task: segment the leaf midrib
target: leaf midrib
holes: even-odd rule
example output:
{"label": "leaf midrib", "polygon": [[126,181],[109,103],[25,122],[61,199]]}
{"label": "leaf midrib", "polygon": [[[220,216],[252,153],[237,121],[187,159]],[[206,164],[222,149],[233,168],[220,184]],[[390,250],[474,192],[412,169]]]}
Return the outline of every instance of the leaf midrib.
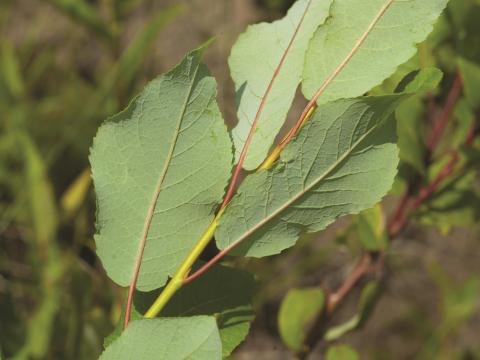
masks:
{"label": "leaf midrib", "polygon": [[[366,29],[356,42],[351,50],[340,63],[326,79],[309,102],[307,106],[315,104],[320,96],[330,84],[341,72],[357,52],[364,43],[368,36],[374,29],[378,22],[384,15],[388,9],[396,0],[386,0]],[[341,157],[328,169],[325,174],[320,177],[300,193],[295,195],[293,199],[282,206],[241,236],[241,237],[231,243],[228,247],[232,248],[254,233],[257,230],[281,213],[293,203],[298,200],[320,182],[344,160],[359,143],[361,141],[377,126],[375,126],[366,133],[352,146],[350,151],[346,153]]]}
{"label": "leaf midrib", "polygon": [[164,181],[171,163],[180,132],[181,125],[183,121],[197,76],[200,65],[197,63],[195,71],[184,103],[179,117],[177,121],[177,125],[165,162],[154,190],[145,221],[140,241],[135,264],[132,285],[135,288],[142,260],[145,247],[155,210],[162,187]]}
{"label": "leaf midrib", "polygon": [[377,124],[370,129],[364,134],[340,157],[318,177],[289,200],[269,215],[259,222],[253,227],[242,235],[236,240],[227,246],[232,248],[250,236],[263,226],[275,218],[284,211],[290,207],[293,203],[297,201],[330,175],[346,160],[348,156],[352,154],[359,144],[381,124],[386,120],[386,115],[377,122]]}

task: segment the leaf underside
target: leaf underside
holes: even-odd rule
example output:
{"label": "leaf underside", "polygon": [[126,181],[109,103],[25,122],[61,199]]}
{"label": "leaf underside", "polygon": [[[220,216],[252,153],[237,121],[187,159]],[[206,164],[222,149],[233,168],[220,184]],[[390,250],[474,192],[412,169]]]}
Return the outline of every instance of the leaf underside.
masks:
{"label": "leaf underside", "polygon": [[414,92],[430,90],[441,76],[441,72],[433,67],[422,71],[407,85],[403,93],[374,97],[361,97],[356,99],[340,100],[319,107],[294,139],[285,147],[278,162],[272,170],[263,170],[247,177],[232,200],[219,222],[215,237],[219,248],[223,249],[233,244],[239,243],[230,254],[258,257],[276,254],[293,245],[301,234],[320,231],[342,215],[355,214],[376,204],[390,189],[397,171],[398,155],[396,144],[395,124],[392,120],[392,114],[397,106]]}
{"label": "leaf underside", "polygon": [[306,9],[306,14],[287,56],[286,60],[275,79],[271,90],[267,97],[248,151],[243,167],[248,170],[254,169],[262,162],[286,118],[302,76],[303,65],[309,41],[319,25],[323,24],[327,17],[332,0],[299,0],[292,7],[285,18],[271,23],[262,23],[251,26],[239,38],[232,49],[229,61],[230,71],[236,87],[238,104],[237,114],[239,122],[232,132],[232,136],[235,144],[237,160],[255,118],[265,92],[284,53]]}
{"label": "leaf underside", "polygon": [[203,47],[192,52],[173,70],[151,82],[126,110],[105,122],[99,130],[91,150],[90,160],[98,205],[96,245],[98,254],[109,276],[120,285],[125,286],[132,280],[136,262],[140,255],[142,239],[146,240],[136,288],[147,291],[163,286],[168,276],[172,274],[211,221],[215,210],[221,199],[231,171],[232,156],[230,139],[215,100],[216,94],[216,85],[205,66],[200,64]]}
{"label": "leaf underside", "polygon": [[[325,103],[342,98],[352,98],[362,95],[380,83],[394,73],[397,67],[408,60],[416,51],[415,45],[423,41],[431,31],[434,23],[447,4],[449,0],[395,0],[389,7],[373,28],[365,41],[337,77],[332,81],[319,99],[318,103]],[[366,32],[368,27],[388,0],[335,0],[331,9],[331,16],[324,25],[318,28],[310,43],[306,56],[302,87],[303,93],[309,100],[321,85],[354,47],[360,36]]]}
{"label": "leaf underside", "polygon": [[358,212],[372,206],[382,198],[391,187],[396,171],[398,160],[394,125],[386,121],[402,96],[389,96],[342,100],[324,106],[317,110],[298,135],[285,149],[278,164],[270,171],[263,171],[247,177],[220,220],[216,236],[218,246],[223,249],[239,239],[249,237],[231,252],[237,255],[261,257],[278,253],[282,250],[293,245],[302,232],[315,232],[323,229],[341,215]]}

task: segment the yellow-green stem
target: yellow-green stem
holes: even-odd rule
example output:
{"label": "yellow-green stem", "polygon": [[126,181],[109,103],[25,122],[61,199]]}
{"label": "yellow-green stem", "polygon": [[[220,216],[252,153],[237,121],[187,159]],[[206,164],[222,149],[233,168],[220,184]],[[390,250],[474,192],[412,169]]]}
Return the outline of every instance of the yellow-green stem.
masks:
{"label": "yellow-green stem", "polygon": [[175,274],[162,292],[144,315],[145,318],[152,318],[157,316],[176,292],[182,287],[184,280],[187,276],[191,268],[213,237],[215,231],[217,226],[218,220],[223,213],[223,209],[221,209],[200,239],[185,259]]}
{"label": "yellow-green stem", "polygon": [[[289,137],[290,134],[288,134],[273,150],[269,155],[259,167],[258,170],[266,170],[270,169],[279,157],[281,152],[288,142],[290,140]],[[316,108],[316,105],[310,108],[305,117],[302,121],[300,128],[308,121],[311,116],[311,115]],[[294,133],[292,136],[295,135]]]}

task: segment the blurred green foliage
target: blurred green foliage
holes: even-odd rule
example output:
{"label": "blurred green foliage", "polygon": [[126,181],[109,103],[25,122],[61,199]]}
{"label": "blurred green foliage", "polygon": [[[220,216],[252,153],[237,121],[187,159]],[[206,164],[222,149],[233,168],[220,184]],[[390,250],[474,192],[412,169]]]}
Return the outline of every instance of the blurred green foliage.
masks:
{"label": "blurred green foliage", "polygon": [[[99,124],[109,115],[116,112],[134,96],[146,78],[154,77],[156,73],[145,73],[142,66],[160,32],[170,22],[182,13],[182,6],[165,7],[148,13],[139,29],[133,33],[127,26],[129,20],[140,8],[144,12],[153,9],[151,1],[135,0],[92,2],[81,0],[52,0],[43,2],[1,1],[0,6],[0,22],[2,34],[0,43],[0,204],[0,349],[4,356],[19,359],[95,359],[102,350],[103,338],[110,333],[117,318],[123,296],[104,275],[94,253],[92,238],[94,211],[87,157],[91,140]],[[128,31],[131,40],[124,41]]]}
{"label": "blurred green foliage", "polygon": [[[119,319],[125,294],[108,280],[94,252],[93,229],[95,205],[91,190],[87,157],[92,138],[101,122],[124,107],[147,80],[156,76],[162,69],[144,69],[144,65],[160,32],[183,12],[182,6],[156,8],[153,0],[61,0],[25,1],[1,0],[0,5],[0,221],[0,357],[22,359],[95,359],[103,348],[103,340],[112,330]],[[400,153],[402,162],[396,188],[398,194],[413,177],[423,186],[436,175],[452,146],[460,150],[465,170],[445,184],[435,196],[419,210],[416,220],[445,234],[459,227],[465,228],[463,236],[471,237],[472,263],[478,262],[478,234],[474,227],[480,218],[478,180],[479,147],[467,149],[461,144],[480,111],[480,0],[451,0],[449,7],[427,42],[419,46],[419,53],[373,93],[392,92],[405,75],[420,67],[435,66],[444,71],[445,76],[437,92],[414,97],[397,111]],[[332,281],[335,285],[342,270],[337,263],[352,263],[363,249],[387,248],[387,258],[394,262],[398,254],[389,248],[382,209],[374,208],[328,234],[336,240],[318,243],[315,236],[306,237],[283,256],[261,260],[234,260],[258,274],[259,283],[255,301],[261,327],[278,337],[276,316],[282,297],[291,288],[308,288]],[[369,322],[368,327],[378,327],[383,333],[400,341],[399,351],[407,348],[420,359],[480,359],[480,347],[467,338],[461,339],[465,328],[479,330],[470,323],[479,317],[480,267],[471,265],[476,271],[466,276],[463,268],[445,270],[448,253],[440,260],[425,259],[429,284],[437,290],[428,306],[406,305],[406,309],[392,309],[399,317],[387,324]],[[466,84],[439,147],[432,156],[432,166],[425,166],[429,97],[443,103],[458,70]],[[346,317],[326,332],[326,339],[333,342],[340,338],[355,341],[354,329],[365,328],[367,320],[376,319],[374,306],[385,289],[377,282],[369,281]],[[402,359],[393,349],[385,356],[385,348],[365,346],[373,339],[362,338],[358,351],[368,359]],[[293,0],[259,0],[252,3],[277,14],[284,13]],[[336,345],[327,352],[327,359],[356,359],[355,351],[347,345]],[[130,24],[135,17],[141,17],[141,26],[132,31]],[[295,326],[308,324],[309,313],[305,318]],[[415,344],[411,337],[418,338],[422,345]]]}

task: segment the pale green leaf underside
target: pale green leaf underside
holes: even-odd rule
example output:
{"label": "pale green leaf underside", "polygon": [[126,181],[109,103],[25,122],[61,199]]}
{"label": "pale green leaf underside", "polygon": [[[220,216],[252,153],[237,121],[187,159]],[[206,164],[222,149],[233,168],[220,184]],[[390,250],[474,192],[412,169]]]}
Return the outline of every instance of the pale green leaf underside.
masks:
{"label": "pale green leaf underside", "polygon": [[[285,18],[271,23],[263,23],[251,26],[239,38],[232,50],[229,60],[229,65],[236,89],[239,102],[237,114],[239,122],[232,132],[237,158],[245,142],[260,105],[262,98],[286,48],[295,31],[309,2],[308,0],[299,0],[292,7]],[[250,170],[255,168],[263,161],[277,134],[285,120],[301,78],[305,56],[309,41],[318,26],[324,22],[327,16],[332,0],[311,0],[305,18],[293,44],[268,96],[261,115],[244,163],[244,168]]]}
{"label": "pale green leaf underside", "polygon": [[[449,0],[396,0],[387,10],[370,33],[365,41],[339,75],[333,80],[319,99],[319,103],[325,103],[338,99],[360,96],[393,74],[398,66],[407,61],[416,51],[415,45],[423,41],[431,31],[434,23],[445,7]],[[324,25],[319,28],[312,39],[306,55],[306,60],[303,77],[302,90],[306,98],[311,98],[324,81],[342,61],[353,48],[355,44],[388,0],[335,0],[331,9],[331,16]]]}
{"label": "pale green leaf underside", "polygon": [[259,257],[275,254],[294,244],[301,233],[320,231],[340,216],[361,211],[374,205],[385,195],[392,185],[398,162],[394,123],[387,120],[404,95],[393,95],[380,97],[368,97],[334,102],[320,107],[296,137],[283,151],[280,160],[272,170],[262,171],[247,177],[220,220],[216,235],[217,244],[222,249],[242,238],[247,239],[233,250],[233,254]]}
{"label": "pale green leaf underside", "polygon": [[109,276],[120,285],[126,286],[131,281],[138,250],[151,204],[158,194],[142,260],[137,288],[146,291],[161,287],[178,266],[213,218],[214,211],[221,199],[231,171],[232,154],[229,136],[216,103],[216,83],[200,60],[203,48],[191,53],[173,70],[151,82],[126,110],[109,120],[99,129],[92,148],[90,158],[98,205],[96,245],[98,254]]}
{"label": "pale green leaf underside", "polygon": [[221,359],[222,349],[220,338],[214,317],[198,316],[197,317],[150,319],[138,320],[131,323],[125,332],[106,349],[100,358],[102,360],[150,360],[154,359],[171,360],[210,360]]}

